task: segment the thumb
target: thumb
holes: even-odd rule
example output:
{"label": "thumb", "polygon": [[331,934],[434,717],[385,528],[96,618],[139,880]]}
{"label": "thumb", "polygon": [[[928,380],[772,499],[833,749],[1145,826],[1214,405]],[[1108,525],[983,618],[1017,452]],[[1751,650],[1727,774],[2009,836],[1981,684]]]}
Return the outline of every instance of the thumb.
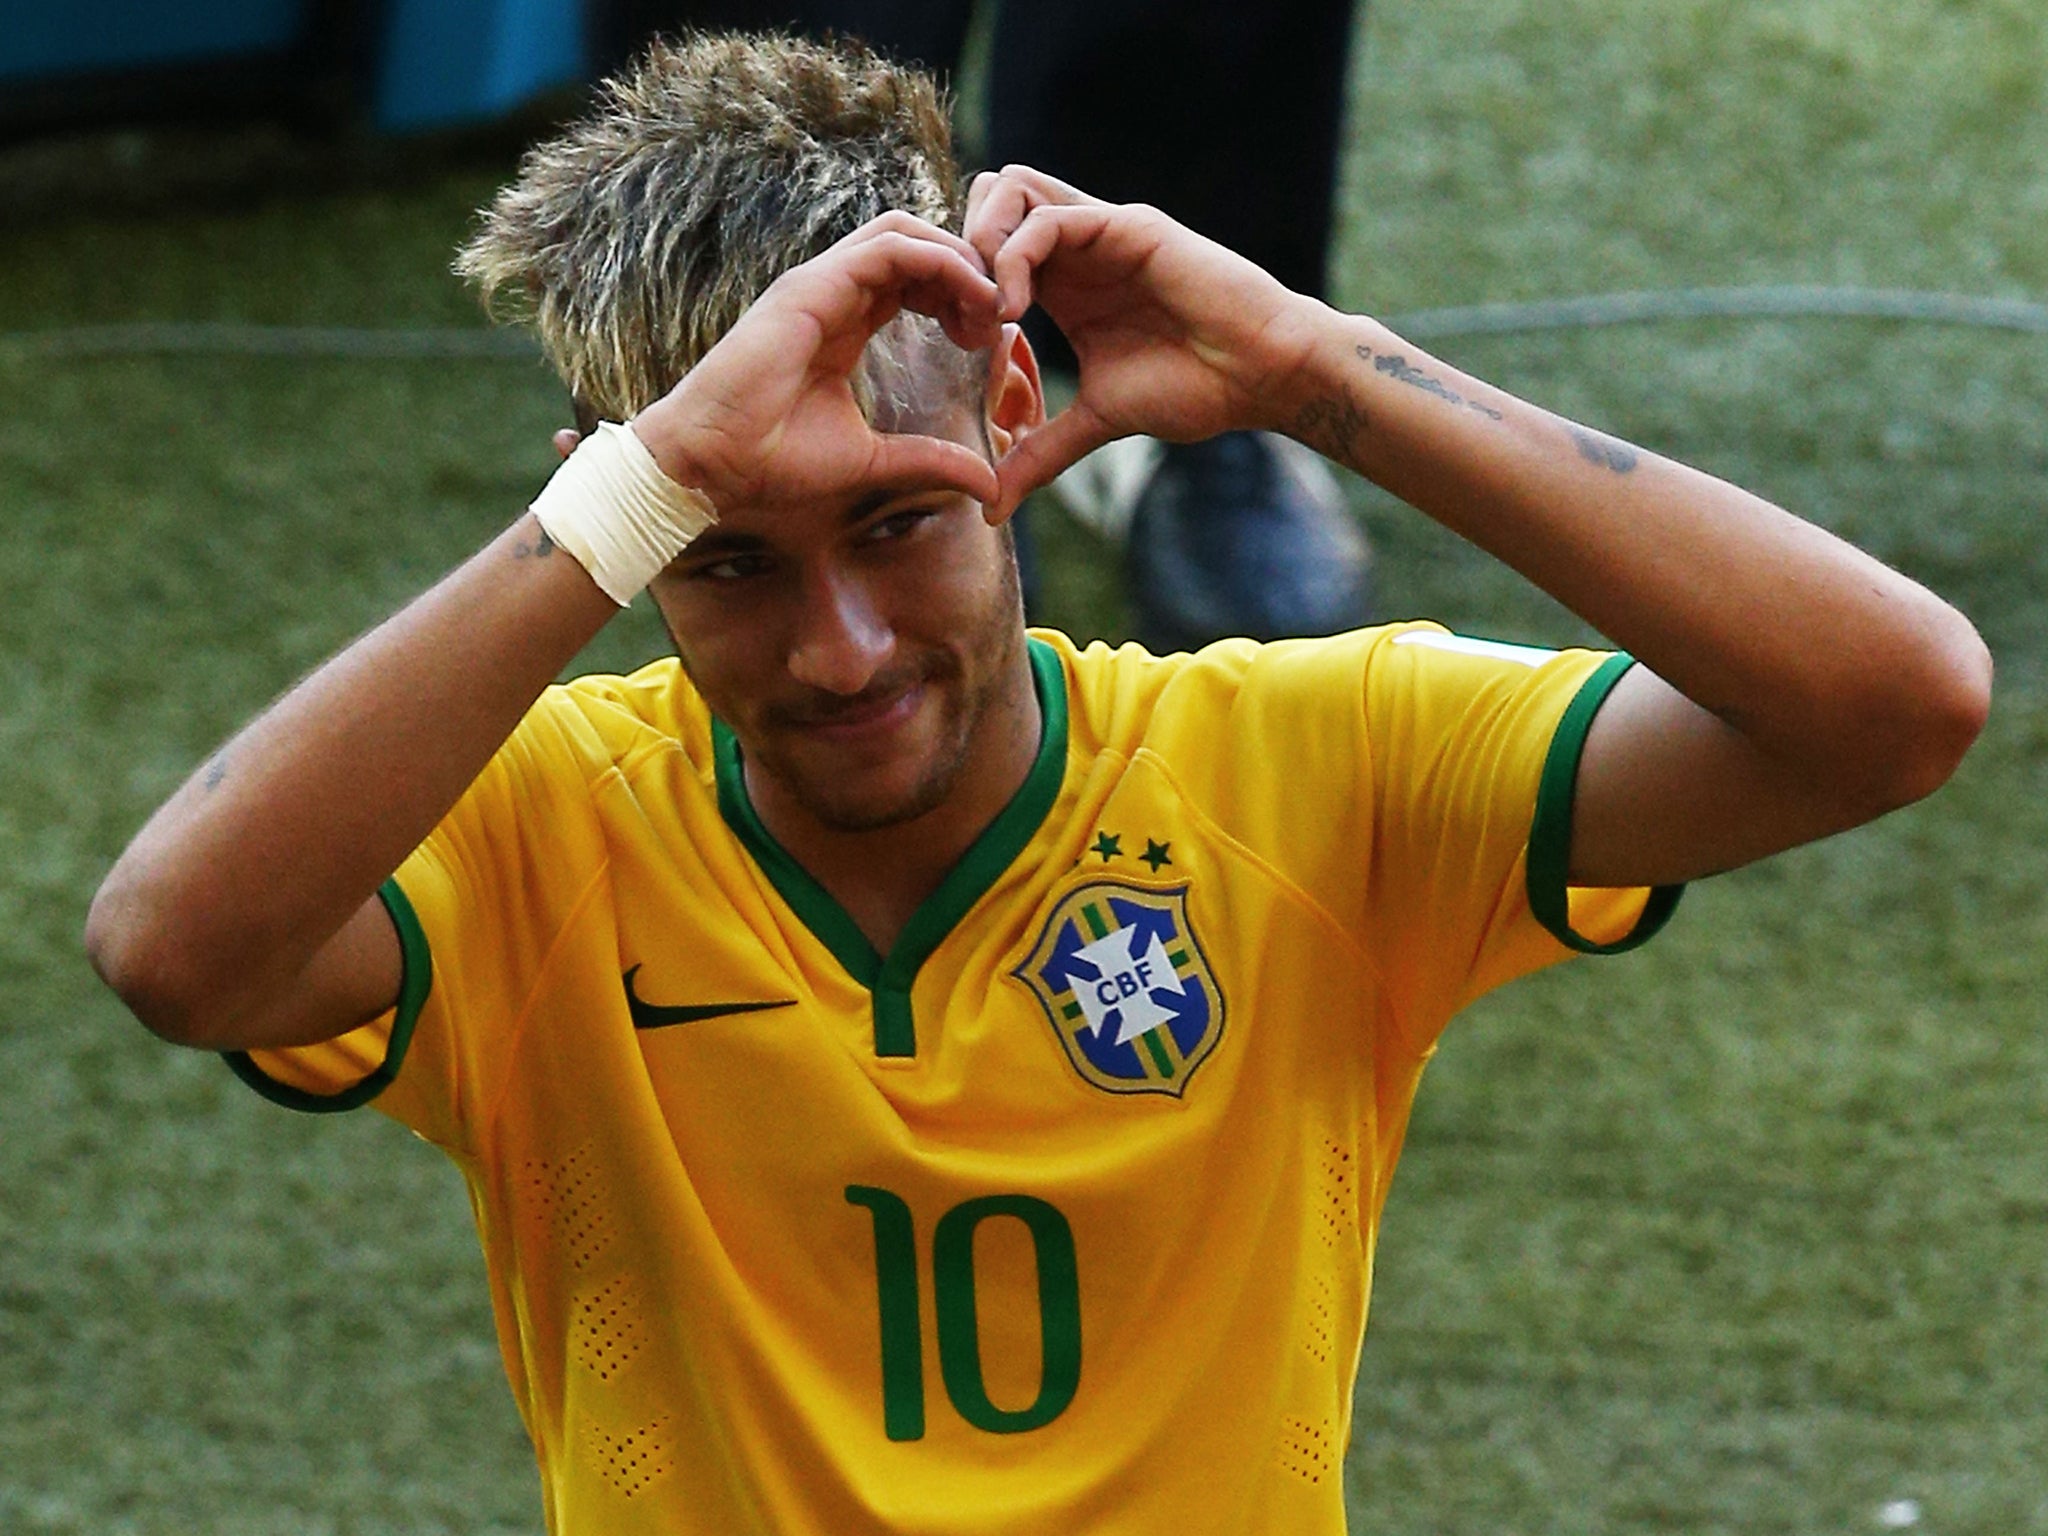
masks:
{"label": "thumb", "polygon": [[1068,467],[1119,435],[1091,411],[1074,405],[1018,439],[994,470],[1000,485],[999,504],[1004,516],[1009,514],[1025,497],[1053,480]]}
{"label": "thumb", "polygon": [[941,488],[960,491],[986,506],[1001,493],[997,474],[984,457],[959,443],[925,435],[873,432],[868,478],[877,489],[906,491]]}

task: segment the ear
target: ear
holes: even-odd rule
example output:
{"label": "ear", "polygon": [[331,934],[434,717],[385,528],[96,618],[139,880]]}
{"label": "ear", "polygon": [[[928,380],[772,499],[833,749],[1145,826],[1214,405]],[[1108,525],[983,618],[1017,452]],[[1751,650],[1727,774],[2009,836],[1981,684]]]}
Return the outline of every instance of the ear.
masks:
{"label": "ear", "polygon": [[996,460],[1000,461],[1022,436],[1042,425],[1046,418],[1044,391],[1038,361],[1019,324],[1004,324],[999,340],[991,350],[986,406],[990,440]]}

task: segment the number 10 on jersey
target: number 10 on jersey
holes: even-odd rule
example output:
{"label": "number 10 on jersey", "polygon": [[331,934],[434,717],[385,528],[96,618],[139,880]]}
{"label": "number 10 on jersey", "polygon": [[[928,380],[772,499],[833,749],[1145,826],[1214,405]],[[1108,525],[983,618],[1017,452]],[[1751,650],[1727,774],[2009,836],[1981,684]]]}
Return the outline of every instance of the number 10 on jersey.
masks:
{"label": "number 10 on jersey", "polygon": [[[1081,1365],[1080,1303],[1074,1238],[1068,1220],[1048,1202],[1018,1193],[970,1198],[940,1217],[932,1236],[932,1286],[941,1377],[953,1408],[972,1426],[993,1433],[1017,1433],[1047,1425],[1070,1404],[1078,1388]],[[1000,1409],[987,1394],[980,1348],[974,1257],[974,1234],[983,1221],[1000,1215],[1021,1220],[1031,1236],[1035,1257],[1041,1345],[1040,1384],[1036,1400],[1022,1409]],[[885,1432],[892,1441],[920,1440],[925,1430],[920,1284],[915,1223],[907,1203],[892,1191],[856,1184],[845,1189],[846,1202],[869,1210],[874,1226]]]}

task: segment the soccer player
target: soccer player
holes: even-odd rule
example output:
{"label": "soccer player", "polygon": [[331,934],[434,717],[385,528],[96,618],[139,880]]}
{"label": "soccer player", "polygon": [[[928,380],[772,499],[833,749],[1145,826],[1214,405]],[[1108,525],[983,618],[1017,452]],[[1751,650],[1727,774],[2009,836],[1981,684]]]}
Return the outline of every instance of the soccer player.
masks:
{"label": "soccer player", "polygon": [[[1990,661],[1969,623],[1933,595],[1825,533],[1725,483],[1549,414],[1428,357],[1367,317],[1338,314],[1148,208],[1107,205],[1021,166],[979,178],[963,205],[929,82],[860,53],[776,40],[704,38],[656,50],[612,87],[597,115],[532,153],[461,259],[487,292],[526,300],[578,410],[562,469],[501,537],[247,726],[151,819],[108,876],[88,922],[94,963],[146,1024],[172,1040],[222,1051],[261,1092],[315,1111],[373,1102],[451,1153],[471,1187],[507,1372],[535,1444],[554,1532],[1333,1532],[1343,1529],[1340,1469],[1377,1226],[1419,1074],[1448,1016],[1481,991],[1573,952],[1626,948],[1666,919],[1681,883],[1862,822],[1939,786],[1982,726]],[[1468,641],[1422,623],[1161,658],[1024,631],[1004,519],[1023,494],[1116,433],[1188,439],[1245,427],[1290,432],[1497,554],[1639,658]],[[548,681],[641,588],[651,589],[678,653],[631,676]],[[1076,344],[1080,395],[1050,422],[1015,319],[1036,299]]]}

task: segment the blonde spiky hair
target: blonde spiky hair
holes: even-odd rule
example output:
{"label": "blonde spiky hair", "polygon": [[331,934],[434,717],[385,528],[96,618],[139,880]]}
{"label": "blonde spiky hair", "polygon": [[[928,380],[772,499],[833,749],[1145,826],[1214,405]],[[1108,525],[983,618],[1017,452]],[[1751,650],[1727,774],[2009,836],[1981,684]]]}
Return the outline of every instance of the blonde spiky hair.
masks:
{"label": "blonde spiky hair", "polygon": [[[883,211],[905,210],[957,233],[965,209],[944,100],[931,77],[845,41],[822,44],[785,35],[697,34],[657,43],[601,88],[594,113],[525,155],[517,179],[499,192],[453,266],[475,284],[494,318],[529,321],[580,409],[621,422],[668,392],[778,275],[822,251]],[[944,340],[936,325],[906,313],[884,331],[855,386],[871,414],[876,393],[899,398],[910,386],[909,337]],[[950,383],[980,382],[981,370],[948,343]]]}

